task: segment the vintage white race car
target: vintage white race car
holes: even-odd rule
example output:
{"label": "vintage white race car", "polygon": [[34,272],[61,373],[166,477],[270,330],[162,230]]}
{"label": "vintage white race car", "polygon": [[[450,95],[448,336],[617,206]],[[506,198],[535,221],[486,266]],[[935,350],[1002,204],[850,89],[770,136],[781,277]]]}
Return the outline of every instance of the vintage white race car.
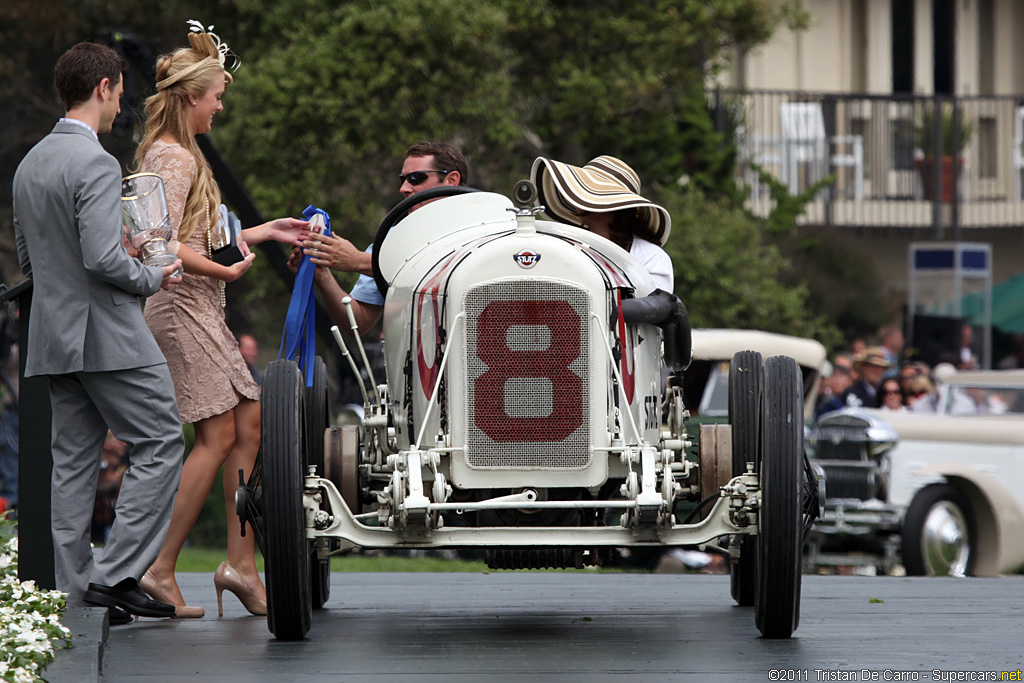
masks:
{"label": "vintage white race car", "polygon": [[[347,548],[483,548],[490,567],[507,569],[596,566],[613,547],[718,544],[728,548],[734,567],[733,598],[754,607],[755,625],[766,638],[787,638],[799,620],[802,541],[817,508],[816,487],[803,453],[803,398],[801,369],[791,357],[737,353],[729,382],[731,424],[710,428],[698,456],[686,431],[681,375],[691,359],[691,332],[684,307],[673,295],[657,291],[649,275],[621,248],[585,230],[536,219],[535,188],[523,180],[510,198],[463,188],[438,188],[415,195],[397,205],[380,227],[374,249],[374,275],[386,298],[383,322],[387,377],[366,389],[365,427],[329,427],[325,368],[316,358],[309,388],[294,361],[271,362],[262,389],[262,456],[251,480],[239,488],[238,513],[255,524],[265,557],[270,629],[278,639],[301,639],[311,626],[311,609],[323,606],[329,591],[328,555]],[[677,503],[703,501],[687,519],[676,519]],[[410,207],[439,196],[411,214]]]}

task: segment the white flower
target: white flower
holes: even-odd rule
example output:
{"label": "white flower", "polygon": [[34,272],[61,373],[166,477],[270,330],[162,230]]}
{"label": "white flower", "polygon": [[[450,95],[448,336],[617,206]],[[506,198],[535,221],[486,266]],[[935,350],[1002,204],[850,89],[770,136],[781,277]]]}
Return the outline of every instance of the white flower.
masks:
{"label": "white flower", "polygon": [[14,672],[14,677],[13,679],[14,683],[35,683],[38,677],[34,673],[24,669],[16,669]]}
{"label": "white flower", "polygon": [[0,586],[0,681],[32,683],[41,679],[42,669],[53,660],[55,643],[62,647],[70,646],[72,633],[58,621],[66,603],[66,595],[58,591],[40,590],[33,581],[20,582],[17,577],[17,538],[5,539],[6,527],[0,526]]}

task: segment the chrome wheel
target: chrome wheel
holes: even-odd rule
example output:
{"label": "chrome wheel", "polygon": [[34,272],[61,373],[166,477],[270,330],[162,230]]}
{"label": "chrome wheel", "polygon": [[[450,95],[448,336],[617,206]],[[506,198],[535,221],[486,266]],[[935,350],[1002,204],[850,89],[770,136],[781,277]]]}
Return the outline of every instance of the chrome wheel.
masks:
{"label": "chrome wheel", "polygon": [[948,484],[930,484],[919,491],[908,508],[901,531],[903,564],[909,576],[955,576],[960,577],[973,575],[974,543],[974,520],[969,501],[962,491]]}
{"label": "chrome wheel", "polygon": [[966,576],[970,552],[970,535],[966,516],[957,505],[949,501],[940,501],[931,508],[924,521],[921,538],[923,557],[928,575],[946,575],[960,577]]}

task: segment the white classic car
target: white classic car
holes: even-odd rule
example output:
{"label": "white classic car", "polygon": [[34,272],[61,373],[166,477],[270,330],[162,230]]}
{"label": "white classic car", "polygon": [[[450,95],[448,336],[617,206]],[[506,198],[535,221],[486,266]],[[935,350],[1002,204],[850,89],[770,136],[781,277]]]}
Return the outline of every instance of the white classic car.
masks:
{"label": "white classic car", "polygon": [[737,353],[746,350],[754,350],[766,357],[782,355],[794,358],[801,370],[805,419],[812,418],[821,378],[821,369],[826,359],[826,351],[823,345],[811,339],[757,330],[733,329],[696,329],[692,333],[693,352],[691,365],[685,373],[684,384],[688,406],[695,415],[710,417],[728,417],[728,382],[730,362]]}
{"label": "white classic car", "polygon": [[854,547],[881,557],[880,566],[887,571],[901,563],[909,575],[989,576],[1020,571],[1024,562],[1024,371],[968,371],[956,373],[943,384],[931,406],[936,412],[892,412],[877,410],[849,409],[823,416],[811,437],[817,462],[825,469],[828,504],[810,539],[812,550],[827,556],[830,549]]}

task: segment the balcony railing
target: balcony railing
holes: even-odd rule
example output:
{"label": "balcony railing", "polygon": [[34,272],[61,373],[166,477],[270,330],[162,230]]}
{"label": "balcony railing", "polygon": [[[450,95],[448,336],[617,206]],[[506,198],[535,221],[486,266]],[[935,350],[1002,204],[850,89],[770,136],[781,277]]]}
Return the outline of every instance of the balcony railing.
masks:
{"label": "balcony railing", "polygon": [[799,220],[800,224],[890,228],[935,228],[939,234],[951,229],[954,238],[961,229],[1024,226],[1024,97],[926,97],[772,91],[714,92],[708,96],[716,110],[716,126],[733,137],[739,150],[738,175],[749,191],[748,207],[762,216],[771,210],[774,202],[757,169],[775,176],[792,194],[805,192],[826,179]]}

